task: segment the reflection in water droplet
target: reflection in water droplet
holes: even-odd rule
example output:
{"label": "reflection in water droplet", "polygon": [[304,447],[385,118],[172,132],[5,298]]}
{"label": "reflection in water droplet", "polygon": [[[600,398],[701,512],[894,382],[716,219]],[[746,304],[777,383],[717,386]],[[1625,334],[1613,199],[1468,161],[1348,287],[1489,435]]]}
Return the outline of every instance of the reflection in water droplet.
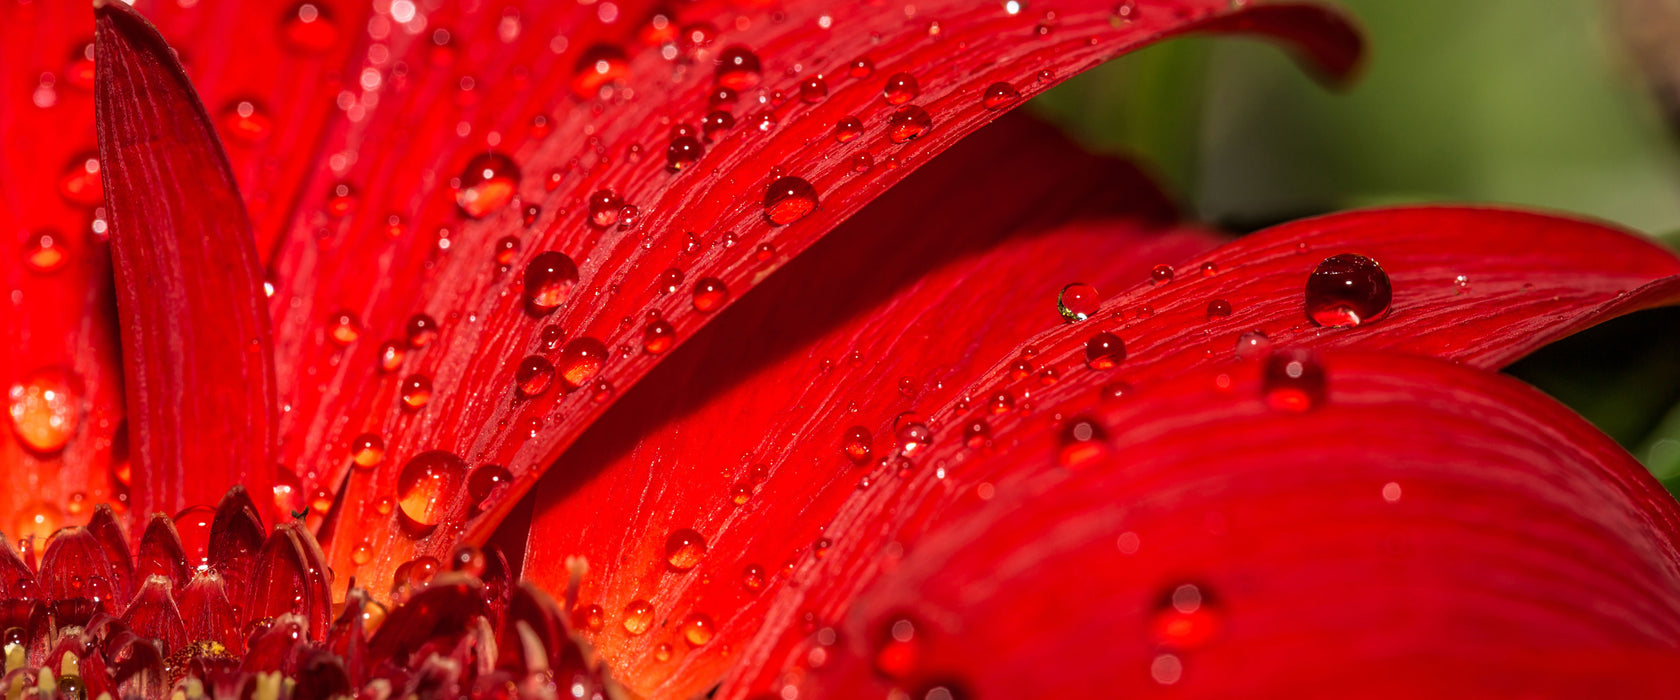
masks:
{"label": "reflection in water droplet", "polygon": [[1126,351],[1122,340],[1116,335],[1106,332],[1102,332],[1093,335],[1087,341],[1085,354],[1087,366],[1095,370],[1105,370],[1114,368],[1126,358]]}
{"label": "reflection in water droplet", "polygon": [[721,280],[712,277],[708,277],[697,281],[694,287],[692,298],[692,304],[697,311],[704,312],[710,312],[719,308],[728,300],[729,290]]}
{"label": "reflection in water droplet", "polygon": [[74,435],[80,423],[82,411],[81,383],[78,377],[65,368],[46,368],[32,372],[7,389],[7,411],[13,431],[24,445],[35,452],[47,454],[61,450]]}
{"label": "reflection in water droplet", "polygon": [[1217,633],[1223,623],[1215,600],[1208,588],[1192,583],[1182,583],[1171,587],[1156,600],[1150,626],[1153,641],[1159,646],[1180,650],[1190,650],[1203,645]]}
{"label": "reflection in water droplet", "polygon": [[865,78],[871,75],[874,70],[874,65],[871,59],[865,57],[861,57],[851,62],[848,67],[848,72],[851,77],[856,78]]}
{"label": "reflection in water droplet", "polygon": [[459,187],[456,192],[456,203],[463,214],[474,219],[482,218],[506,206],[516,196],[521,177],[520,169],[509,156],[496,152],[488,152],[476,156],[468,161],[459,178]]}
{"label": "reflection in water droplet", "polygon": [[495,494],[498,490],[511,484],[513,476],[507,468],[496,464],[486,464],[473,469],[468,478],[467,485],[468,495],[474,505],[478,505]]}
{"label": "reflection in water droplet", "polygon": [[604,628],[605,615],[604,610],[597,604],[579,605],[573,612],[572,620],[574,629],[582,629],[592,633],[600,632]]}
{"label": "reflection in water droplet", "polygon": [[428,534],[444,517],[450,503],[456,498],[465,479],[465,465],[459,457],[446,451],[432,450],[417,454],[405,464],[398,476],[396,495],[403,531],[411,537],[420,537]]}
{"label": "reflection in water droplet", "polygon": [[423,348],[431,344],[439,334],[438,322],[430,316],[422,313],[411,316],[405,324],[405,333],[408,344],[411,348],[418,349]]}
{"label": "reflection in water droplet", "polygon": [[1229,317],[1233,312],[1231,304],[1227,301],[1223,299],[1215,299],[1209,302],[1206,312],[1207,317],[1210,321]]}
{"label": "reflection in water droplet", "polygon": [[799,92],[801,100],[807,103],[818,103],[828,95],[828,85],[820,75],[807,79],[799,84]]}
{"label": "reflection in water droplet", "polygon": [[355,466],[364,469],[370,468],[382,461],[384,454],[384,444],[381,437],[372,433],[362,433],[352,440],[350,448],[350,455]]}
{"label": "reflection in water droplet", "polygon": [[776,180],[768,186],[764,200],[765,215],[770,222],[776,225],[785,225],[805,217],[818,207],[818,195],[816,189],[807,181],[801,178],[788,176]]}
{"label": "reflection in water droplet", "polygon": [[328,338],[336,344],[342,347],[353,343],[359,338],[360,328],[359,319],[353,314],[347,311],[340,311],[329,317],[326,327]]}
{"label": "reflection in water droplet", "polygon": [[915,78],[908,73],[900,72],[889,77],[883,90],[883,96],[888,103],[894,105],[903,104],[917,97],[919,93],[919,86]]}
{"label": "reflection in water droplet", "polygon": [[567,343],[563,349],[557,366],[562,380],[567,390],[576,390],[596,377],[610,353],[602,341],[589,337],[579,337]]}
{"label": "reflection in water droplet", "polygon": [[647,354],[660,354],[671,348],[675,341],[675,331],[673,326],[664,320],[650,322],[644,330],[643,349]]}
{"label": "reflection in water droplet", "polygon": [[595,191],[587,198],[587,207],[589,212],[588,223],[597,228],[609,228],[618,222],[619,216],[624,207],[624,202],[614,191],[607,189]]}
{"label": "reflection in water droplet", "polygon": [[1001,109],[1015,102],[1020,98],[1020,94],[1013,86],[1006,82],[994,82],[985,89],[982,99],[982,103],[985,108],[991,110]]}
{"label": "reflection in water droplet", "polygon": [[862,134],[863,128],[862,122],[857,117],[849,116],[841,119],[836,123],[835,130],[835,138],[837,142],[842,143],[850,142]]}
{"label": "reflection in water droplet", "polygon": [[759,592],[764,586],[766,573],[762,566],[755,564],[750,564],[743,569],[741,581],[743,588],[750,592]]}
{"label": "reflection in water droplet", "polygon": [[1100,304],[1098,291],[1090,285],[1076,282],[1065,286],[1058,294],[1057,305],[1059,314],[1070,323],[1086,320],[1097,312]]}
{"label": "reflection in water droplet", "polygon": [[528,263],[524,273],[524,294],[527,310],[538,316],[551,312],[563,303],[578,280],[578,269],[570,257],[562,253],[554,251],[546,251],[537,255]]}
{"label": "reflection in water droplet", "polygon": [[876,648],[873,658],[873,665],[878,672],[889,678],[900,679],[908,677],[916,670],[921,652],[921,641],[916,622],[904,615],[885,620],[876,636]]}
{"label": "reflection in water droplet", "polygon": [[67,243],[62,234],[51,230],[44,230],[28,235],[23,248],[23,259],[30,269],[36,273],[49,274],[63,268],[69,258]]}
{"label": "reflection in water droplet", "polygon": [[1316,407],[1324,401],[1327,389],[1327,380],[1325,370],[1315,354],[1309,351],[1300,349],[1290,349],[1272,353],[1266,360],[1262,376],[1262,389],[1266,402],[1274,409],[1291,412],[1306,412]]}
{"label": "reflection in water droplet", "polygon": [[245,99],[228,103],[219,113],[217,122],[220,132],[235,141],[249,144],[262,140],[271,132],[273,124],[266,112],[256,101]]}
{"label": "reflection in water droplet", "polygon": [[1387,311],[1393,298],[1390,279],[1377,262],[1369,258],[1353,254],[1338,254],[1322,261],[1308,278],[1305,290],[1305,303],[1308,316],[1316,324],[1327,327],[1352,327],[1377,319]]}
{"label": "reflection in water droplet", "polygon": [[532,355],[521,360],[515,371],[515,383],[518,394],[523,398],[529,398],[541,395],[547,391],[550,386],[555,375],[555,368],[548,360],[540,356]]}
{"label": "reflection in water droplet", "polygon": [[703,148],[700,142],[692,136],[680,136],[672,139],[667,149],[667,169],[671,172],[680,172],[694,163],[700,158],[703,152]]}
{"label": "reflection in water droplet", "polygon": [[717,84],[739,92],[751,89],[757,86],[761,79],[761,64],[759,58],[749,49],[738,45],[725,48],[718,56],[715,80]]}
{"label": "reflection in water droplet", "polygon": [[571,88],[577,96],[584,99],[592,99],[601,93],[602,88],[610,84],[623,82],[629,76],[630,68],[628,59],[624,51],[618,47],[608,44],[597,44],[584,51],[579,57],[574,69]]}
{"label": "reflection in water droplet", "polygon": [[1171,265],[1159,264],[1152,268],[1150,274],[1150,280],[1152,284],[1160,285],[1170,282],[1174,279],[1174,269]]}
{"label": "reflection in water droplet", "polygon": [[432,393],[432,383],[429,377],[419,374],[413,374],[405,378],[401,384],[400,391],[402,402],[410,409],[418,410],[429,403]]}
{"label": "reflection in water droplet", "polygon": [[104,204],[104,193],[98,155],[96,152],[85,152],[71,158],[59,180],[59,192],[62,198],[71,205],[88,208],[98,207]]}
{"label": "reflection in water droplet", "polygon": [[904,143],[915,139],[926,133],[932,126],[932,116],[924,109],[915,105],[905,105],[896,110],[889,116],[887,133],[889,140],[895,143]]}

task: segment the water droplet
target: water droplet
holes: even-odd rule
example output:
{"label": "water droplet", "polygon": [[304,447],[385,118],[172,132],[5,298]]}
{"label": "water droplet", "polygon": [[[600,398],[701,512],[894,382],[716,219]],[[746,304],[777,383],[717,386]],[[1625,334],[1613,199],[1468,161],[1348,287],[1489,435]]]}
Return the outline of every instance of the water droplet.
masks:
{"label": "water droplet", "polygon": [[66,369],[46,368],[31,373],[8,389],[8,413],[14,433],[29,448],[40,453],[53,453],[63,448],[74,434],[80,423],[82,411],[79,380]]}
{"label": "water droplet", "polygon": [[987,405],[990,412],[995,415],[1002,415],[1015,409],[1015,401],[1012,395],[1006,391],[999,391],[988,399]]}
{"label": "water droplet", "polygon": [[1245,360],[1259,358],[1269,353],[1272,343],[1269,337],[1263,332],[1259,330],[1253,330],[1240,335],[1236,342],[1235,353],[1238,360]]}
{"label": "water droplet", "polygon": [[836,123],[835,130],[835,138],[838,143],[845,143],[855,139],[862,134],[863,126],[861,120],[854,116],[849,116],[841,119]]}
{"label": "water droplet", "polygon": [[423,407],[429,402],[432,392],[432,383],[430,378],[424,375],[414,374],[403,379],[400,390],[402,402],[409,408],[417,410]]}
{"label": "water droplet", "polygon": [[558,367],[562,381],[568,390],[574,390],[583,386],[596,376],[600,371],[609,354],[608,349],[602,341],[589,337],[579,337],[567,343],[561,352]]}
{"label": "water droplet", "polygon": [[732,129],[735,124],[735,120],[732,114],[726,111],[718,110],[709,113],[701,119],[701,125],[703,136],[709,141],[714,139],[718,133]]}
{"label": "water droplet", "polygon": [[1290,349],[1273,353],[1266,359],[1262,376],[1262,389],[1266,402],[1274,409],[1296,413],[1308,411],[1320,405],[1326,399],[1327,383],[1325,370],[1315,354],[1309,351],[1300,349]]}
{"label": "water droplet", "polygon": [[405,325],[405,333],[409,347],[417,349],[426,347],[434,341],[439,333],[437,321],[428,315],[424,314],[415,314],[409,318]]}
{"label": "water droplet", "polygon": [[474,505],[480,504],[493,495],[501,488],[511,485],[513,478],[512,473],[505,467],[495,464],[486,464],[473,469],[468,478],[467,485],[468,495]]}
{"label": "water droplet", "polygon": [[328,338],[333,342],[341,347],[350,345],[359,338],[360,330],[360,323],[358,318],[353,314],[347,311],[340,311],[329,317],[326,328]]}
{"label": "water droplet", "polygon": [[1322,261],[1308,278],[1305,289],[1305,300],[1308,317],[1316,324],[1327,327],[1352,327],[1377,319],[1387,311],[1392,299],[1392,289],[1390,279],[1377,262],[1369,258],[1354,254],[1337,254]]}
{"label": "water droplet", "polygon": [[748,90],[757,86],[761,79],[761,64],[757,55],[745,47],[737,45],[725,48],[719,55],[715,80],[717,84],[738,91]]}
{"label": "water droplet", "polygon": [[856,78],[865,78],[871,75],[874,70],[874,65],[871,59],[865,57],[861,57],[851,62],[848,67],[848,72],[851,77]]}
{"label": "water droplet", "polygon": [[456,498],[465,477],[465,465],[459,457],[446,451],[430,450],[416,455],[405,464],[398,476],[396,497],[404,531],[412,537],[423,537],[443,519],[450,503]]}
{"label": "water droplet", "polygon": [[900,616],[886,620],[877,636],[877,646],[873,659],[874,666],[878,672],[890,678],[899,679],[908,677],[916,670],[921,652],[917,625],[911,618]]}
{"label": "water droplet", "polygon": [[689,571],[699,564],[706,551],[707,545],[705,539],[693,529],[683,528],[671,532],[668,537],[665,548],[668,566],[678,571]]}
{"label": "water droplet", "polygon": [[562,253],[554,251],[546,251],[537,255],[528,263],[524,273],[524,292],[527,309],[535,315],[542,315],[551,312],[563,303],[578,280],[578,269],[570,257]]}
{"label": "water droplet", "polygon": [[997,110],[1016,102],[1020,97],[1020,92],[1007,82],[994,82],[985,89],[982,99],[982,103],[985,108],[991,110]]}
{"label": "water droplet", "polygon": [[750,564],[743,569],[741,580],[742,587],[750,592],[759,592],[764,586],[766,573],[762,566],[755,564]]}
{"label": "water droplet", "polygon": [[710,312],[719,308],[728,300],[729,292],[725,284],[717,278],[708,277],[697,281],[694,286],[692,300],[692,304],[697,311],[704,312]]}
{"label": "water droplet", "polygon": [[1104,454],[1108,448],[1108,434],[1096,420],[1088,416],[1081,415],[1070,418],[1061,428],[1059,457],[1061,464],[1070,468],[1076,467]]}
{"label": "water droplet", "polygon": [[691,136],[680,136],[673,139],[670,143],[667,150],[667,169],[672,172],[679,172],[696,162],[701,157],[703,150],[701,143],[695,138]]}
{"label": "water droplet", "polygon": [[624,609],[622,625],[625,631],[632,636],[638,636],[646,633],[651,627],[654,620],[654,610],[651,604],[645,600],[637,599],[629,602]]}
{"label": "water droplet", "polygon": [[555,374],[555,368],[546,358],[533,355],[523,359],[516,368],[515,375],[516,389],[519,395],[524,398],[531,398],[542,394],[548,390]]}
{"label": "water droplet", "polygon": [[223,107],[218,116],[218,124],[220,132],[237,141],[245,143],[252,143],[262,140],[272,131],[273,124],[265,109],[253,100],[246,99],[232,102]]}
{"label": "water droplet", "polygon": [[906,105],[901,107],[889,116],[887,134],[890,140],[895,143],[903,143],[916,139],[932,128],[932,117],[925,109],[915,105]]}
{"label": "water droplet", "polygon": [[1065,286],[1058,294],[1057,307],[1060,314],[1064,319],[1071,323],[1085,320],[1098,312],[1100,303],[1099,295],[1096,289],[1090,285],[1076,282]]}
{"label": "water droplet", "polygon": [[406,352],[403,347],[394,341],[387,341],[380,346],[379,369],[383,372],[393,372],[399,368],[406,357]]}
{"label": "water droplet", "polygon": [[1214,262],[1208,261],[1201,265],[1200,270],[1203,277],[1213,277],[1217,275],[1219,271],[1218,265]]}
{"label": "water droplet", "polygon": [[873,158],[869,152],[865,151],[854,155],[851,160],[852,167],[855,172],[862,173],[867,172],[873,168]]}
{"label": "water droplet", "polygon": [[1162,264],[1152,267],[1150,274],[1150,280],[1152,284],[1159,285],[1168,283],[1173,280],[1175,272],[1173,266]]}
{"label": "water droplet", "polygon": [[661,643],[655,647],[654,655],[656,660],[662,662],[668,661],[671,657],[673,652],[672,646],[668,643]]}
{"label": "water droplet", "polygon": [[1233,312],[1231,304],[1227,301],[1223,299],[1214,299],[1207,305],[1206,314],[1209,321],[1229,317]]}
{"label": "water droplet", "polygon": [[63,72],[65,79],[70,85],[85,90],[91,90],[95,84],[95,44],[91,41],[84,41],[72,48]]}
{"label": "water droplet", "polygon": [[807,181],[798,177],[789,176],[779,178],[768,186],[764,200],[765,216],[774,225],[785,225],[804,218],[817,208],[819,199],[816,189]]}
{"label": "water droplet", "polygon": [[575,65],[571,87],[577,96],[584,99],[590,99],[599,95],[602,89],[608,85],[622,82],[630,76],[630,66],[627,56],[623,50],[616,46],[608,44],[597,44],[585,50],[579,57]]}
{"label": "water droplet", "polygon": [[801,99],[807,103],[818,103],[828,95],[828,85],[820,75],[807,79],[799,84],[799,92]]}
{"label": "water droplet", "polygon": [[906,412],[895,418],[894,427],[899,451],[906,456],[912,455],[930,445],[932,441],[932,432],[919,415],[913,412]]}
{"label": "water droplet", "polygon": [[715,627],[711,618],[703,613],[691,613],[686,617],[681,625],[684,637],[690,644],[697,647],[702,646],[711,641],[715,633]]}
{"label": "water droplet", "polygon": [[588,197],[587,206],[589,213],[588,223],[597,228],[607,228],[617,223],[620,211],[625,207],[622,199],[613,191],[609,189],[603,189],[595,192]]}
{"label": "water droplet", "polygon": [[459,178],[460,184],[456,194],[456,202],[462,213],[471,218],[479,219],[504,207],[516,196],[521,178],[520,168],[508,155],[492,151],[474,156],[465,166]]}
{"label": "water droplet", "polygon": [[63,236],[55,231],[44,230],[28,235],[23,248],[23,259],[30,269],[37,273],[49,274],[62,268],[69,260],[69,250]]}
{"label": "water droplet", "polygon": [[1103,370],[1112,369],[1125,359],[1126,351],[1122,340],[1116,335],[1106,332],[1102,332],[1093,335],[1087,341],[1085,354],[1087,366],[1095,370]]}
{"label": "water droplet", "polygon": [[644,330],[643,350],[649,354],[660,354],[671,348],[675,341],[675,329],[671,324],[662,320],[650,322]]}
{"label": "water droplet", "polygon": [[329,190],[325,205],[326,212],[333,217],[341,217],[349,213],[355,203],[355,189],[347,183],[341,182],[334,184]]}
{"label": "water droplet", "polygon": [[313,53],[325,51],[333,46],[338,37],[338,29],[331,13],[327,8],[313,2],[301,2],[292,6],[282,17],[280,28],[281,38],[286,45],[294,50]]}
{"label": "water droplet", "polygon": [[901,72],[894,74],[888,78],[883,91],[883,95],[888,104],[895,105],[903,104],[917,97],[919,93],[919,86],[916,79],[908,73]]}
{"label": "water droplet", "polygon": [[868,430],[861,426],[853,426],[846,431],[842,438],[841,447],[842,452],[855,464],[862,465],[869,461],[872,450],[872,436]]}
{"label": "water droplet", "polygon": [[665,294],[674,293],[679,290],[684,280],[685,276],[681,270],[673,268],[669,268],[661,273],[656,283],[656,288],[660,294]]}
{"label": "water droplet", "polygon": [[962,433],[965,444],[971,448],[980,448],[986,446],[990,440],[990,432],[989,427],[982,419],[974,419],[963,426]]}
{"label": "water droplet", "polygon": [[583,629],[594,634],[603,630],[605,614],[603,609],[597,604],[579,605],[573,612],[572,621],[574,629]]}
{"label": "water droplet", "polygon": [[85,152],[71,158],[59,180],[59,191],[62,198],[67,202],[73,205],[87,208],[98,207],[104,204],[104,193],[99,160],[97,152]]}
{"label": "water droplet", "polygon": [[1453,283],[1455,288],[1455,294],[1463,294],[1469,290],[1469,277],[1461,274],[1454,277]]}
{"label": "water droplet", "polygon": [[1182,650],[1194,649],[1205,643],[1218,632],[1222,622],[1215,599],[1207,588],[1193,583],[1181,583],[1170,588],[1157,599],[1150,624],[1151,634],[1156,644],[1173,649]]}
{"label": "water droplet", "polygon": [[384,444],[381,437],[372,433],[362,433],[352,440],[350,448],[350,455],[355,466],[365,469],[373,467],[383,460],[384,452]]}

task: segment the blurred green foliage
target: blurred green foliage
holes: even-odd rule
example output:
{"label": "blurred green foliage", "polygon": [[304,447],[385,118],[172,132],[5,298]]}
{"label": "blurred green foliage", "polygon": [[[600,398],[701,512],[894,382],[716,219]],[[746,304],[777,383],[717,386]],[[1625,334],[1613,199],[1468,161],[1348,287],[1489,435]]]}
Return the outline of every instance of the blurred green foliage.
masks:
{"label": "blurred green foliage", "polygon": [[[1277,48],[1253,41],[1190,38],[1158,46],[1098,68],[1033,101],[1034,108],[1095,148],[1131,156],[1150,165],[1200,217],[1240,232],[1310,214],[1370,205],[1425,201],[1499,202],[1591,215],[1653,234],[1680,230],[1680,152],[1615,31],[1606,4],[1592,0],[1341,0],[1366,30],[1370,49],[1363,77],[1341,91],[1317,84]],[[1546,348],[1510,371],[1560,398],[1626,445],[1674,489],[1680,478],[1680,315],[1672,310],[1635,315]]]}

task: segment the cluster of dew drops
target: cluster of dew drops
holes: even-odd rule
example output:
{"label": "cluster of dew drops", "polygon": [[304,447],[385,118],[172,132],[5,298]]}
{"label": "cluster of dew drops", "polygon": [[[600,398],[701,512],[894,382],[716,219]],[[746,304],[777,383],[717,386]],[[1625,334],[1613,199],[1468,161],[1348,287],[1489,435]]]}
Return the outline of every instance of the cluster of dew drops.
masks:
{"label": "cluster of dew drops", "polygon": [[[441,521],[445,505],[464,487],[470,502],[481,503],[513,479],[507,468],[489,463],[470,470],[454,453],[432,450],[411,457],[398,476],[396,498],[381,498],[373,505],[382,516],[396,512],[404,534],[423,538]],[[80,380],[66,368],[44,368],[24,376],[7,391],[8,416],[15,434],[35,454],[56,455],[77,432],[83,413]],[[694,125],[679,122],[670,129],[663,165],[672,175],[691,171],[710,145],[738,123],[732,106],[762,83],[761,61],[748,47],[728,46],[719,51],[706,114]],[[1337,255],[1322,262],[1309,278],[1305,299],[1309,317],[1321,326],[1355,326],[1385,314],[1391,296],[1387,277],[1373,260],[1355,255]],[[522,400],[542,396],[556,387],[605,399],[613,389],[599,374],[611,354],[606,342],[586,336],[566,340],[558,326],[546,326],[539,335],[543,349],[560,351],[554,361],[538,353],[523,358],[513,368],[513,390]],[[1212,637],[1220,624],[1211,593],[1197,583],[1173,585],[1157,604],[1150,631],[1165,650],[1150,668],[1157,682],[1175,683],[1183,667],[1176,654]],[[1255,330],[1238,339],[1238,356],[1267,356],[1263,382],[1268,403],[1283,410],[1308,411],[1325,397],[1325,373],[1309,353],[1270,351],[1270,340]],[[511,156],[492,150],[472,157],[451,184],[461,215],[482,220],[517,202],[522,170]],[[580,278],[577,264],[564,252],[547,250],[529,257],[520,276],[524,311],[539,319],[563,307]],[[915,101],[921,92],[915,75],[899,71],[880,80],[882,100],[894,110],[885,118],[884,136],[895,145],[915,140],[932,130],[935,118]],[[324,52],[340,41],[342,29],[324,6],[300,1],[282,15],[280,38],[297,51]],[[89,229],[97,238],[106,234],[98,158],[92,150],[74,156],[58,180],[63,200],[90,213]],[[776,173],[763,198],[764,219],[773,226],[789,225],[818,209],[819,193],[806,178]],[[629,78],[629,54],[618,46],[598,45],[580,53],[572,85],[581,97],[589,97]],[[903,678],[913,671],[921,625],[907,616],[887,620],[879,636],[875,666],[890,677]],[[669,13],[655,12],[642,34],[667,57],[710,44],[717,32],[709,23],[676,26]],[[221,134],[244,144],[260,142],[275,126],[260,101],[237,98],[215,112]],[[398,372],[409,354],[433,344],[440,332],[438,320],[421,312],[407,320],[402,338],[383,342],[376,357],[380,372]],[[76,46],[60,77],[47,72],[32,98],[39,108],[55,104],[57,82],[86,91],[93,85],[92,41]],[[28,235],[22,260],[36,274],[52,275],[67,265],[72,251],[67,236],[53,229]],[[588,196],[586,223],[598,229],[633,227],[641,213],[609,189]],[[1063,460],[1084,460],[1106,436],[1095,420],[1076,416],[1062,429]],[[666,566],[683,573],[699,565],[707,545],[700,533],[684,527],[668,535]],[[1111,370],[1127,357],[1123,340],[1104,330],[1087,338],[1085,360],[1091,370]],[[1075,282],[1058,294],[1057,311],[1070,322],[1085,321],[1101,304],[1095,288]],[[13,528],[25,538],[44,537],[63,524],[64,511],[42,502],[23,510]],[[895,438],[906,456],[931,444],[934,435],[924,420],[911,412],[894,421]],[[691,285],[691,303],[698,312],[714,312],[729,301],[729,288],[717,277],[702,277]],[[383,437],[364,432],[350,441],[348,455],[354,469],[372,469],[384,460]],[[672,348],[678,335],[671,323],[650,310],[641,349],[656,356]],[[345,348],[361,339],[362,325],[353,313],[340,310],[325,323],[326,340]],[[638,637],[654,629],[655,610],[647,600],[635,599],[618,616],[624,633]],[[213,510],[200,505],[183,511],[174,518],[185,542],[207,540]],[[418,412],[432,400],[431,378],[411,373],[398,383],[403,409]],[[716,625],[706,613],[692,612],[678,624],[680,637],[696,648],[711,641]],[[992,82],[976,94],[985,110],[1001,110],[1021,100],[1021,92],[1008,82]],[[869,463],[872,435],[857,425],[846,431],[840,449],[853,463]],[[830,77],[819,74],[801,80],[791,98],[814,105],[828,98]],[[865,121],[854,114],[836,120],[831,138],[844,145],[865,135]],[[510,235],[495,242],[492,261],[503,271],[519,261],[520,240]],[[327,214],[343,215],[352,205],[355,189],[339,182],[326,199]],[[578,628],[599,633],[609,615],[590,603],[575,611]],[[860,81],[875,78],[872,60],[861,56],[844,67],[839,76]],[[766,570],[752,563],[739,574],[742,589],[755,593],[765,587]],[[676,293],[685,283],[685,272],[672,267],[657,277],[661,294]],[[278,503],[293,503],[301,486],[295,475],[283,474],[275,494]],[[390,20],[403,24],[417,19],[414,2],[397,0],[389,5]],[[1131,21],[1140,11],[1136,0],[1125,0],[1113,10],[1117,22]],[[988,428],[982,420],[961,429],[970,444],[985,442]],[[438,52],[454,49],[448,30],[432,28],[429,38]],[[1209,319],[1231,316],[1231,304],[1216,298],[1207,305]],[[304,501],[321,511],[330,507],[333,494],[319,489]],[[533,138],[551,133],[553,121],[541,114],[530,122]],[[731,500],[743,504],[752,490],[751,477],[732,489]],[[363,542],[351,554],[358,565],[374,559],[371,543]],[[1151,271],[1152,283],[1171,283],[1174,270],[1164,264]],[[850,164],[859,173],[873,167],[869,151],[859,151]],[[773,111],[748,119],[760,131],[775,127]],[[404,565],[417,571],[436,571],[439,563],[424,557]],[[672,644],[660,643],[653,653],[661,661],[672,656]],[[400,216],[391,216],[389,233],[400,235],[406,228]],[[558,168],[543,183],[552,192],[564,177]],[[1007,412],[1013,399],[1001,393],[990,401]],[[1121,551],[1138,547],[1134,533],[1121,536]],[[541,213],[534,205],[523,210],[527,226]],[[1009,15],[1023,11],[1022,2],[1002,3]],[[1124,393],[1122,382],[1103,387],[1104,394]],[[763,260],[774,254],[767,244],[754,253]],[[85,495],[69,504],[71,516]],[[1216,274],[1211,262],[1201,272]]]}

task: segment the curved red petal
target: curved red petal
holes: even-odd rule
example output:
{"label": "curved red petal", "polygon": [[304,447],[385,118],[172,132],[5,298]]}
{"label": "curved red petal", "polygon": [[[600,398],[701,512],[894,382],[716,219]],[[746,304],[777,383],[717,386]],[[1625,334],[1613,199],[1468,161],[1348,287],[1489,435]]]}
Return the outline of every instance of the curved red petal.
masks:
{"label": "curved red petal", "polygon": [[694,696],[716,681],[766,616],[790,564],[817,553],[839,506],[873,480],[896,480],[895,444],[955,439],[952,426],[938,426],[938,435],[914,414],[964,398],[967,378],[1001,364],[1037,383],[1058,381],[1030,352],[1017,353],[1016,339],[1065,322],[1056,314],[1056,291],[1073,282],[1111,288],[1146,272],[1156,256],[1180,257],[1211,248],[1216,236],[1162,224],[1168,211],[1146,179],[1128,165],[1084,154],[1051,129],[1028,120],[1007,119],[979,133],[869,207],[692,340],[684,353],[656,371],[567,454],[562,468],[543,481],[526,553],[525,576],[554,591],[566,585],[566,574],[552,565],[578,555],[590,563],[579,597],[587,634],[619,680],[641,695]]}
{"label": "curved red petal", "polygon": [[[827,561],[826,581],[853,571],[873,580],[847,608],[818,602],[819,635],[793,630],[756,678],[765,687],[795,684],[800,697],[857,697],[944,684],[966,689],[1027,688],[1050,697],[1150,693],[1162,688],[1203,696],[1354,692],[1379,688],[1384,696],[1550,694],[1564,688],[1617,695],[1673,692],[1677,682],[1647,665],[1680,651],[1680,606],[1669,593],[1680,583],[1680,507],[1627,453],[1561,405],[1512,379],[1432,360],[1392,354],[1322,355],[1327,391],[1309,412],[1277,410],[1268,399],[1275,387],[1256,364],[1231,364],[1180,375],[1082,417],[1105,433],[1093,457],[1071,464],[1053,430],[1037,430],[968,462],[952,484],[923,484],[926,500],[843,523],[857,544]],[[889,540],[901,557],[878,556]]]}
{"label": "curved red petal", "polygon": [[135,476],[130,485],[131,504],[138,513],[169,512],[214,501],[236,483],[266,492],[273,480],[272,450],[276,408],[269,325],[260,272],[243,203],[208,117],[174,56],[152,27],[122,3],[111,2],[96,9],[96,106],[102,171],[121,315]]}
{"label": "curved red petal", "polygon": [[123,620],[135,633],[148,640],[156,640],[165,656],[169,655],[188,641],[186,625],[172,595],[172,585],[167,577],[153,576],[144,581],[123,615]]}
{"label": "curved red petal", "polygon": [[172,520],[167,515],[157,514],[149,521],[140,541],[135,558],[135,577],[142,581],[153,576],[160,576],[170,581],[172,588],[178,589],[188,582],[188,563],[182,542]]}

